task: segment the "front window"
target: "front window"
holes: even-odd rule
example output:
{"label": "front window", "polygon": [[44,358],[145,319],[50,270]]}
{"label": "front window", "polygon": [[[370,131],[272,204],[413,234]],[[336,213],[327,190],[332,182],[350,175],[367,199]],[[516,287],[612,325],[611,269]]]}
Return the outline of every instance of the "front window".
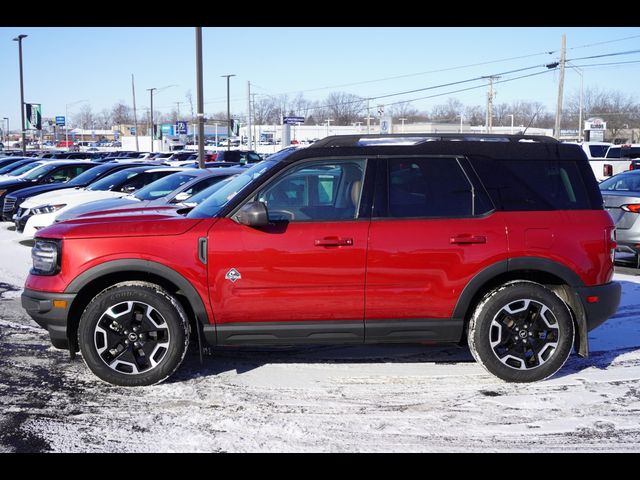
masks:
{"label": "front window", "polygon": [[351,160],[326,160],[308,163],[294,167],[261,190],[252,200],[266,203],[270,221],[323,221],[352,220],[357,218],[366,162],[363,158]]}
{"label": "front window", "polygon": [[165,196],[194,178],[194,175],[185,174],[185,173],[178,172],[153,182],[137,191],[133,196],[139,200],[154,200]]}
{"label": "front window", "polygon": [[214,192],[204,201],[191,211],[187,216],[190,218],[206,218],[215,216],[227,202],[233,198],[250,183],[275,165],[277,162],[267,161],[263,161],[250,168],[245,172],[233,178]]}

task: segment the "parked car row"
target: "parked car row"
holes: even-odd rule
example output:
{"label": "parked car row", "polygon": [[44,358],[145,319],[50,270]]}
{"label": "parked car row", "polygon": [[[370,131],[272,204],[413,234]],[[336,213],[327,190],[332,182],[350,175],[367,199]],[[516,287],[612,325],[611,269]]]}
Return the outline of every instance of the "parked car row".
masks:
{"label": "parked car row", "polygon": [[[247,162],[207,161],[204,169],[197,169],[197,154],[178,155],[180,166],[170,166],[164,163],[175,155],[164,153],[156,154],[132,152],[118,152],[113,156],[102,155],[93,159],[86,159],[83,153],[63,152],[66,159],[58,160],[56,154],[50,152],[38,157],[0,157],[0,216],[2,221],[14,223],[17,232],[30,238],[39,230],[56,222],[96,212],[139,210],[148,207],[153,209],[164,208],[168,210],[196,206],[195,202],[184,203],[193,196],[221,181],[242,172]],[[261,159],[258,155],[250,160]]]}

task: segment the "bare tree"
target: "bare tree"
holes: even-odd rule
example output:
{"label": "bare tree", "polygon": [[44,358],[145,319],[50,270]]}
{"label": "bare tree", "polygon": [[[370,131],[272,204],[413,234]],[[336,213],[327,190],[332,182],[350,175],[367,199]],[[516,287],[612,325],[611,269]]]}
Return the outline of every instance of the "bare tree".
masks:
{"label": "bare tree", "polygon": [[389,112],[395,122],[402,118],[409,122],[415,122],[419,115],[418,110],[412,106],[411,102],[402,102],[394,104],[390,107]]}
{"label": "bare tree", "polygon": [[434,106],[431,113],[432,120],[438,122],[454,122],[460,119],[460,114],[464,112],[465,107],[459,100],[452,98],[448,98],[446,103]]}
{"label": "bare tree", "polygon": [[78,113],[74,117],[74,124],[79,126],[83,129],[88,129],[94,124],[95,120],[92,110],[90,105],[84,103],[80,108]]}
{"label": "bare tree", "polygon": [[[607,122],[607,129],[611,132],[612,136],[611,140],[615,140],[621,135],[621,131],[630,128],[637,126],[640,122],[640,106],[632,95],[628,95],[619,91],[605,90],[595,88],[584,91],[583,112],[583,122],[591,117],[600,117]],[[579,91],[568,97],[566,109],[567,113],[567,120],[573,124],[577,125],[579,114]]]}
{"label": "bare tree", "polygon": [[187,90],[185,96],[190,107],[191,119],[192,122],[195,121],[194,106],[191,90]]}
{"label": "bare tree", "polygon": [[107,130],[111,129],[112,125],[111,117],[111,113],[108,109],[103,109],[100,113],[96,114],[95,119],[96,124],[97,128]]}
{"label": "bare tree", "polygon": [[122,101],[120,101],[114,105],[111,110],[112,119],[113,123],[117,125],[128,124],[132,124],[133,120],[132,109]]}
{"label": "bare tree", "polygon": [[333,92],[328,95],[325,103],[328,111],[335,125],[350,125],[355,122],[361,117],[363,112],[366,108],[366,100],[356,95],[344,92]]}

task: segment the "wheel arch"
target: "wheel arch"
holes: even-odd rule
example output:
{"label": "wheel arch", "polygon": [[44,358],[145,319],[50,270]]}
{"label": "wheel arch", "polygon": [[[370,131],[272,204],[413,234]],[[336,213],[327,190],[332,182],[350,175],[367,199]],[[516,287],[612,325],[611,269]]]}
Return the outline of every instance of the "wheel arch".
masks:
{"label": "wheel arch", "polygon": [[98,293],[112,285],[124,281],[133,281],[138,280],[157,284],[175,296],[180,302],[197,331],[199,340],[201,335],[202,325],[208,325],[208,315],[203,300],[193,285],[179,273],[168,267],[156,262],[138,259],[127,259],[106,262],[91,268],[82,273],[69,284],[64,293],[75,293],[76,297],[70,307],[67,326],[67,336],[70,350],[76,353],[79,349],[77,343],[77,335],[80,318],[84,310],[89,303]]}
{"label": "wheel arch", "polygon": [[550,289],[564,301],[570,309],[575,325],[575,350],[581,356],[586,357],[588,353],[588,342],[586,317],[584,309],[575,289],[585,285],[578,275],[567,266],[545,258],[533,257],[517,257],[492,264],[479,272],[468,282],[458,299],[452,315],[453,318],[460,319],[467,325],[475,308],[483,297],[492,290],[505,283],[516,280],[529,280],[540,284]]}

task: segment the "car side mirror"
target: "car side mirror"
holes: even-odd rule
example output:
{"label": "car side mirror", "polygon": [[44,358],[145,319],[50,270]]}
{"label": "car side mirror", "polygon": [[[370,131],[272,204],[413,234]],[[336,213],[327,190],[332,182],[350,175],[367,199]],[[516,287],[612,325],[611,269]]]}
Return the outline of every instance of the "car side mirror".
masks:
{"label": "car side mirror", "polygon": [[238,212],[236,216],[238,223],[252,227],[259,227],[268,225],[269,221],[267,207],[263,202],[259,202],[250,202],[244,205]]}

